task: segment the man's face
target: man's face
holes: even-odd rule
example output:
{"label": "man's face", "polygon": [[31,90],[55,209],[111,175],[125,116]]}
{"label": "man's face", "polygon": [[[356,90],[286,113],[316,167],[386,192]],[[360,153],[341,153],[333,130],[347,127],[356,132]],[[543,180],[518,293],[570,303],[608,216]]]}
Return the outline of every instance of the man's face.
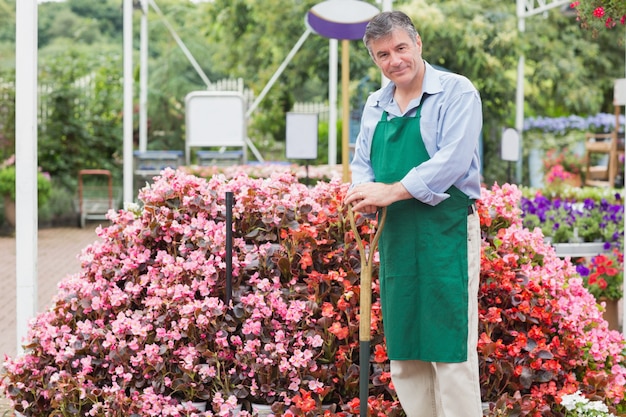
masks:
{"label": "man's face", "polygon": [[407,32],[401,29],[396,29],[390,35],[376,40],[370,41],[370,48],[375,63],[381,70],[386,77],[399,87],[410,84],[418,75],[419,64],[421,60],[422,44],[419,35],[413,40]]}

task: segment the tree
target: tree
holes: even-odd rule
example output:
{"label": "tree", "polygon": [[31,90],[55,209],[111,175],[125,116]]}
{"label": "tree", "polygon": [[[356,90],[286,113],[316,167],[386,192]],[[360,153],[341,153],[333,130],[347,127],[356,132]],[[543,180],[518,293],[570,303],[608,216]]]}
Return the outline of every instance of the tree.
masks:
{"label": "tree", "polygon": [[[601,111],[612,112],[613,79],[623,77],[624,65],[623,45],[614,39],[623,39],[624,26],[600,33],[596,38],[582,29],[574,17],[565,16],[557,9],[527,20],[523,36],[518,32],[514,1],[478,0],[394,0],[394,8],[405,10],[413,17],[424,40],[424,57],[431,63],[465,75],[472,80],[480,91],[484,107],[484,182],[506,182],[504,164],[498,156],[502,129],[514,125],[517,58],[523,52],[526,58],[525,114],[531,116],[589,115]],[[158,0],[158,5],[210,79],[242,78],[246,87],[259,94],[305,30],[304,17],[317,0],[217,0],[200,3],[176,0]],[[150,40],[149,85],[149,146],[155,149],[182,149],[184,145],[184,97],[191,91],[206,88],[158,16],[151,9],[149,15]],[[95,64],[99,52],[121,54],[122,27],[119,0],[105,0],[96,4],[89,0],[69,0],[59,3],[42,3],[39,8],[40,30],[40,67],[45,68],[50,60],[67,54],[68,46],[89,48]],[[252,117],[248,133],[254,143],[271,144],[284,140],[285,116],[295,101],[326,102],[328,91],[328,40],[318,35],[310,35]],[[380,85],[380,74],[359,41],[353,41],[350,50],[350,63],[352,110],[359,110],[365,96]],[[0,68],[14,68],[15,1],[0,0],[0,22]],[[134,15],[135,39],[139,39],[139,10]]]}
{"label": "tree", "polygon": [[121,124],[122,95],[121,76],[121,56],[100,50],[98,55],[67,46],[66,55],[57,55],[55,59],[49,59],[40,76],[40,84],[47,87],[48,93],[42,98],[46,103],[39,132],[39,164],[43,170],[49,172],[54,180],[71,190],[75,189],[78,170],[83,169],[95,168],[112,170],[117,179],[121,178],[120,159],[122,145]]}
{"label": "tree", "polygon": [[103,0],[96,2],[89,0],[67,0],[68,5],[70,10],[77,15],[89,20],[93,20],[97,23],[99,31],[104,35],[112,39],[120,39],[120,35],[123,31],[122,12],[119,1]]}

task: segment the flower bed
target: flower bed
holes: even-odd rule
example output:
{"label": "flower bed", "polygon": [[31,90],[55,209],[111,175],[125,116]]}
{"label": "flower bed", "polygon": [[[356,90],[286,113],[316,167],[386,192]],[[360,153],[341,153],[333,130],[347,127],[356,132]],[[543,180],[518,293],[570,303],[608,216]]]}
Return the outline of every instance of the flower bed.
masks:
{"label": "flower bed", "polygon": [[233,178],[243,174],[252,178],[270,178],[274,172],[290,172],[302,182],[308,179],[314,182],[321,181],[332,181],[330,180],[341,178],[343,174],[343,169],[341,165],[329,166],[331,165],[310,166],[306,167],[301,165],[291,163],[266,162],[268,163],[256,163],[252,165],[208,166],[202,166],[194,165],[180,168],[190,174],[205,178],[210,178],[215,175],[223,175],[229,178]]}
{"label": "flower bed", "polygon": [[481,354],[481,384],[484,399],[491,400],[491,415],[559,416],[564,410],[557,407],[563,395],[580,390],[588,396],[603,400],[610,406],[620,403],[623,412],[624,385],[626,381],[625,343],[620,333],[609,330],[597,307],[596,300],[583,285],[583,281],[569,261],[558,258],[550,246],[545,243],[543,234],[537,229],[531,231],[522,227],[520,206],[521,190],[506,184],[502,187],[494,186],[490,192],[484,190],[479,210],[485,236],[492,236],[490,245],[484,247],[481,269],[482,273],[480,294],[481,317],[480,324],[482,330],[478,347]]}
{"label": "flower bed", "polygon": [[[16,410],[25,415],[186,416],[232,416],[238,403],[246,409],[251,401],[271,402],[274,415],[313,416],[322,412],[322,403],[336,403],[335,411],[324,410],[324,416],[356,416],[359,409],[359,366],[358,313],[360,256],[341,201],[348,185],[335,180],[306,187],[290,172],[276,170],[268,179],[255,179],[240,173],[231,178],[216,174],[207,180],[168,169],[139,195],[143,205],[111,214],[111,226],[98,230],[100,239],[81,253],[81,273],[63,279],[51,309],[37,316],[30,326],[24,355],[6,359],[2,372],[2,388]],[[483,400],[491,404],[490,416],[507,407],[523,415],[562,416],[565,410],[559,404],[561,396],[579,391],[603,401],[608,407],[623,406],[625,377],[624,341],[619,333],[609,331],[593,298],[570,263],[558,258],[539,232],[522,228],[519,205],[521,192],[512,186],[484,190],[478,205],[484,236],[480,298],[481,333],[479,345]],[[404,416],[390,381],[378,296],[377,273],[374,269],[371,349],[369,407],[372,415]],[[229,190],[235,194],[234,218],[233,291],[230,305],[225,305],[225,193]],[[361,216],[357,219],[360,235],[367,235],[376,224]],[[191,408],[191,400],[206,399],[209,405],[204,413]]]}
{"label": "flower bed", "polygon": [[530,229],[539,228],[545,236],[551,238],[552,243],[604,242],[609,247],[620,247],[623,240],[624,216],[624,207],[621,194],[617,192],[610,197],[601,192],[595,195],[573,194],[547,195],[542,191],[536,191],[533,196],[529,191],[526,196],[522,196],[520,201],[524,226]]}

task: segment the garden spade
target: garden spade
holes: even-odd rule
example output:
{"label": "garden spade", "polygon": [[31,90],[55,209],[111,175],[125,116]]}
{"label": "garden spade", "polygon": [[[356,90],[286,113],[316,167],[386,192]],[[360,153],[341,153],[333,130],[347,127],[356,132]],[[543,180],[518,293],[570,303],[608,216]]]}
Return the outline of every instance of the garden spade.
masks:
{"label": "garden spade", "polygon": [[350,223],[356,239],[360,254],[361,262],[360,285],[360,296],[359,349],[360,353],[359,358],[360,378],[359,387],[360,409],[360,417],[368,417],[369,377],[369,358],[371,335],[371,294],[373,261],[379,238],[385,222],[387,210],[385,206],[379,216],[379,220],[376,232],[372,238],[371,235],[369,245],[367,248],[359,234],[352,209],[348,209]]}

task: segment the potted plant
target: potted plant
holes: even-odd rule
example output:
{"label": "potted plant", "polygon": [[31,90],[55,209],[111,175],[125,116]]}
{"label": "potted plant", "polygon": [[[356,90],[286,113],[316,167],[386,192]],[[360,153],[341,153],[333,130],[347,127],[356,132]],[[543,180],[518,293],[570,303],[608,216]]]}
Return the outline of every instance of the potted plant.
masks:
{"label": "potted plant", "polygon": [[[4,199],[5,219],[11,226],[15,226],[15,204],[16,182],[16,176],[15,157],[14,155],[0,163],[0,197]],[[38,206],[44,205],[50,196],[51,186],[49,175],[41,172],[37,172]]]}
{"label": "potted plant", "polygon": [[623,253],[615,247],[612,252],[604,254],[600,254],[593,257],[588,261],[584,257],[576,267],[583,280],[585,286],[589,291],[599,302],[604,303],[605,316],[612,329],[619,330],[618,319],[618,310],[617,303],[623,296]]}
{"label": "potted plant", "polygon": [[619,246],[622,239],[624,216],[622,198],[618,191],[609,197],[603,193],[593,191],[588,191],[549,197],[541,191],[537,191],[533,194],[529,192],[519,200],[522,211],[523,225],[529,229],[540,228],[545,236],[553,244],[576,243],[587,243],[596,242],[604,250],[605,246]]}
{"label": "potted plant", "polygon": [[584,178],[582,178],[583,159],[578,155],[570,151],[569,148],[566,147],[558,150],[554,149],[549,149],[546,153],[543,159],[544,170],[545,174],[544,181],[546,189],[558,195],[564,186],[580,187],[582,185]]}

